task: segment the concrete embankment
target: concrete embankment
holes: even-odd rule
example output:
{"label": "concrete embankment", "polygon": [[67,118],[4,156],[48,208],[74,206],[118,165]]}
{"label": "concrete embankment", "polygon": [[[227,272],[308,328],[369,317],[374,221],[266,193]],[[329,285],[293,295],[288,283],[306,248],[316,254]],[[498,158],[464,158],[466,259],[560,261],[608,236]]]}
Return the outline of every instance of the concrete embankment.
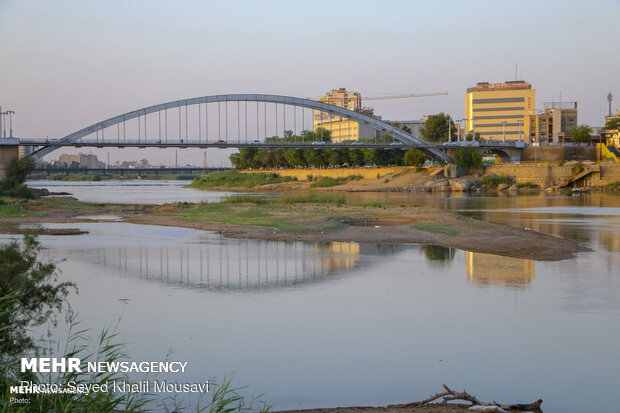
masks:
{"label": "concrete embankment", "polygon": [[[561,166],[554,164],[524,164],[516,165],[510,164],[490,165],[470,170],[470,175],[455,179],[446,179],[441,167],[435,167],[416,172],[416,167],[342,168],[312,169],[294,169],[247,171],[242,172],[274,172],[284,176],[296,177],[299,182],[315,180],[323,177],[338,178],[343,178],[354,175],[360,175],[363,179],[332,187],[328,190],[347,191],[430,191],[459,192],[471,190],[475,181],[485,175],[506,175],[512,177],[516,184],[523,184],[530,183],[542,189],[552,188],[557,189],[568,185],[572,186],[596,188],[620,181],[620,165],[609,163],[599,163],[585,162],[581,164],[574,162],[569,162]],[[282,184],[281,188],[276,185],[273,190],[299,189]],[[575,165],[581,165],[581,170],[576,173]]]}

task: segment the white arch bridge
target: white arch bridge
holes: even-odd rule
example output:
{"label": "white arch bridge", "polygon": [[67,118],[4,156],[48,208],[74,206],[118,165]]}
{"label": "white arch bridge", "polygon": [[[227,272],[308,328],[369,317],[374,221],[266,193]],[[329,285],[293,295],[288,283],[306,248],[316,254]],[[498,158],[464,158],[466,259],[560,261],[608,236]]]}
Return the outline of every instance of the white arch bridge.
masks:
{"label": "white arch bridge", "polygon": [[[419,149],[432,159],[444,163],[453,161],[448,155],[433,145],[375,117],[336,106],[303,98],[263,94],[225,94],[184,99],[160,104],[128,112],[88,126],[59,139],[43,140],[21,139],[19,144],[37,147],[32,155],[36,160],[63,146],[138,147],[300,147],[311,145],[326,145],[323,147],[387,147],[381,136],[392,136],[393,142],[387,146]],[[339,130],[343,125],[350,129],[352,122],[339,122],[345,119],[357,122],[359,129],[364,128],[376,131],[373,138],[355,142],[329,143],[304,141],[297,133],[314,129],[313,119],[321,119],[321,125],[338,136],[345,136],[347,131]],[[274,136],[284,136],[286,131],[292,131],[292,138],[285,140],[269,140]]]}

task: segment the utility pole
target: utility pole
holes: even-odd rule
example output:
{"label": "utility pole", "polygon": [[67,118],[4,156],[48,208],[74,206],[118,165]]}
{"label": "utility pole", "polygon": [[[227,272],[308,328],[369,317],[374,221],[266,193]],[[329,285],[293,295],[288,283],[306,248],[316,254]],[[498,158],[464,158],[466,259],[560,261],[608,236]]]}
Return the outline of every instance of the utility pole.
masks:
{"label": "utility pole", "polygon": [[175,150],[175,168],[178,168],[178,150]]}

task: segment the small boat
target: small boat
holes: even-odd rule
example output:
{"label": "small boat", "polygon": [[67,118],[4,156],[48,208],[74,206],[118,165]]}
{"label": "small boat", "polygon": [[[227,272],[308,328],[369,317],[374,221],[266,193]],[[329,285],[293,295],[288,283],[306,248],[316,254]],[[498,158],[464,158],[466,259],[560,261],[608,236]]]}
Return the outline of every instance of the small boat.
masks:
{"label": "small boat", "polygon": [[573,195],[578,195],[587,194],[589,193],[589,189],[585,188],[573,188],[570,190],[570,194]]}

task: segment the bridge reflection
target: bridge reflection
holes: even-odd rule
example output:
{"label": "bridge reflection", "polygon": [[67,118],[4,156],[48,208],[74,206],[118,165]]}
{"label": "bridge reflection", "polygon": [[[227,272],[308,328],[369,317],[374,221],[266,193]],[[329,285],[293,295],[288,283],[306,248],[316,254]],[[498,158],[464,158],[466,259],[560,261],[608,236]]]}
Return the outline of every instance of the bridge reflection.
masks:
{"label": "bridge reflection", "polygon": [[349,271],[360,264],[361,252],[378,254],[380,246],[341,242],[315,243],[238,240],[221,243],[194,244],[181,246],[126,246],[115,248],[102,248],[81,250],[76,258],[108,268],[112,268],[117,275],[128,277],[134,277],[173,285],[214,290],[252,290],[287,287],[318,282]]}

